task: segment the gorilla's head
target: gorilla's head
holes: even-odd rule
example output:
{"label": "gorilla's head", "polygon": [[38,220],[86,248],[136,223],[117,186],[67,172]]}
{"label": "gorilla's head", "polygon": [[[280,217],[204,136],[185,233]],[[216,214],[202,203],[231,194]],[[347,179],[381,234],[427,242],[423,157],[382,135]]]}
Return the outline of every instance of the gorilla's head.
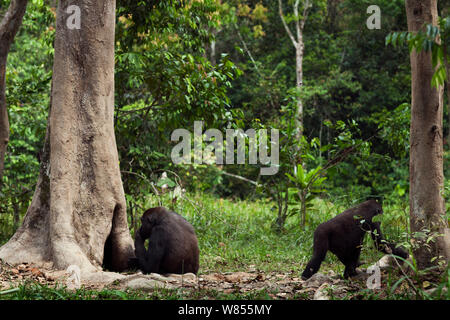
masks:
{"label": "gorilla's head", "polygon": [[163,215],[166,211],[166,209],[162,207],[155,207],[157,208],[152,208],[146,211],[141,218],[141,227],[139,230],[139,232],[142,238],[145,239],[149,238],[151,234],[152,229],[154,228],[157,223],[161,222],[161,215]]}
{"label": "gorilla's head", "polygon": [[366,206],[368,212],[370,212],[370,216],[372,217],[383,214],[383,212],[382,205],[378,202],[375,200],[369,200],[362,204]]}

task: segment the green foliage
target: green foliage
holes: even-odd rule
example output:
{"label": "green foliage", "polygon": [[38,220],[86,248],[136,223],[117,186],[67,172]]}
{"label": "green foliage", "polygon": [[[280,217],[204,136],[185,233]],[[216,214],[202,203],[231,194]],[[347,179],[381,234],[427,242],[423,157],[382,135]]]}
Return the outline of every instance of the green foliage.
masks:
{"label": "green foliage", "polygon": [[[304,128],[309,140],[319,138],[321,146],[333,145],[339,134],[339,129],[323,125],[327,120],[333,122],[342,121],[346,123],[355,120],[359,125],[361,139],[367,139],[378,133],[380,120],[388,118],[393,110],[410,99],[410,73],[406,50],[391,50],[385,47],[385,31],[402,29],[407,25],[403,1],[361,1],[345,0],[333,10],[331,2],[327,12],[314,5],[305,27],[304,85],[301,93],[292,88],[295,81],[294,57],[291,43],[285,32],[279,16],[277,1],[266,1],[262,3],[267,9],[267,22],[261,23],[265,36],[255,37],[251,31],[256,22],[249,18],[255,5],[250,1],[240,1],[241,7],[247,6],[244,14],[238,14],[237,24],[241,36],[235,34],[235,28],[225,29],[217,35],[218,45],[223,50],[230,50],[234,44],[242,44],[241,37],[249,50],[236,50],[230,55],[235,57],[244,74],[233,82],[233,87],[229,92],[232,106],[243,110],[245,117],[243,121],[246,127],[254,127],[257,118],[263,126],[278,128],[283,137],[280,153],[280,177],[293,170],[290,165],[295,157],[295,146],[300,142],[292,141],[291,131],[296,128],[293,124],[296,98],[300,95],[304,102]],[[407,183],[407,171],[400,174],[398,166],[407,164],[407,158],[400,151],[400,139],[396,145],[387,135],[370,139],[371,157],[366,152],[363,159],[357,155],[350,155],[345,162],[329,171],[328,188],[332,195],[350,193],[358,198],[392,191],[397,185]],[[383,8],[382,31],[365,29],[367,6],[376,4]],[[331,151],[324,150],[314,154],[316,160],[312,162],[313,167],[330,160],[333,155]],[[280,189],[285,190],[280,184],[280,179],[276,178],[272,181]],[[292,8],[285,3],[285,13]],[[272,182],[263,180],[265,184]]]}
{"label": "green foliage", "polygon": [[[125,176],[123,180],[126,193],[130,195],[128,206],[132,209],[142,195],[153,193],[150,182],[156,183],[163,170],[175,170],[180,174],[189,171],[189,167],[179,166],[175,169],[170,159],[170,151],[174,144],[170,140],[171,132],[178,128],[192,128],[194,120],[203,120],[208,127],[220,127],[232,120],[227,90],[231,87],[231,81],[241,73],[227,54],[222,53],[217,64],[211,63],[204,55],[204,47],[214,39],[210,30],[219,27],[221,22],[219,14],[222,9],[216,1],[188,1],[146,2],[118,1],[118,16],[116,58],[116,133],[122,170]],[[190,175],[184,182],[195,187],[194,175]]]}
{"label": "green foliage", "polygon": [[408,103],[404,103],[389,113],[389,116],[386,116],[386,111],[373,115],[378,118],[379,128],[381,130],[380,136],[391,146],[394,153],[400,156],[406,156],[409,152],[409,129],[411,113],[410,109],[410,105]]}
{"label": "green foliage", "polygon": [[446,71],[446,67],[450,62],[450,16],[443,18],[439,18],[439,22],[437,26],[429,24],[423,27],[427,30],[421,30],[415,33],[409,32],[394,32],[389,34],[386,38],[386,45],[391,44],[395,46],[401,45],[407,42],[410,53],[414,50],[418,51],[431,52],[432,62],[434,68],[436,68],[435,72],[433,76],[431,86],[436,87],[444,84],[447,78]]}
{"label": "green foliage", "polygon": [[209,32],[209,28],[217,25],[219,18],[217,14],[218,4],[216,0],[209,0],[199,1],[191,0],[179,1],[175,0],[161,1],[156,0],[146,1],[118,0],[117,5],[118,26],[116,32],[116,37],[123,47],[125,47],[129,50],[137,46],[145,45],[148,41],[148,36],[154,35],[158,35],[159,39],[163,39],[175,34],[182,38],[185,45],[190,49],[202,53],[204,43],[211,41],[212,36]]}
{"label": "green foliage", "polygon": [[323,168],[319,166],[309,171],[305,171],[299,163],[294,171],[293,175],[287,174],[288,178],[298,187],[296,189],[299,191],[307,190],[313,194],[318,193],[325,191],[326,190],[320,189],[322,184],[326,178],[326,177],[317,178],[320,176],[320,173]]}
{"label": "green foliage", "polygon": [[294,193],[294,199],[300,203],[300,207],[295,205],[290,211],[292,215],[296,213],[301,214],[302,227],[304,227],[306,222],[306,210],[313,207],[313,200],[321,193],[326,191],[323,187],[323,182],[328,178],[320,176],[324,171],[321,165],[307,172],[300,163],[295,169],[292,175],[286,174],[289,179],[294,185],[296,187],[288,189]]}

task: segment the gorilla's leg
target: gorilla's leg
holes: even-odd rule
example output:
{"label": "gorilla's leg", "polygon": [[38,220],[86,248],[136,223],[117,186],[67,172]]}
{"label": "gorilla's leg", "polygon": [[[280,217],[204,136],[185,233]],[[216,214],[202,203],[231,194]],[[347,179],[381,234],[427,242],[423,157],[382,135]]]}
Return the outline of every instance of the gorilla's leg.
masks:
{"label": "gorilla's leg", "polygon": [[323,234],[319,231],[314,234],[313,255],[311,259],[308,263],[302,275],[302,279],[305,280],[309,278],[318,271],[322,262],[325,258],[328,250],[328,238],[327,234]]}
{"label": "gorilla's leg", "polygon": [[344,279],[349,279],[347,278],[352,277],[356,275],[357,275],[356,268],[356,264],[354,263],[350,263],[345,266],[344,275]]}
{"label": "gorilla's leg", "polygon": [[369,224],[370,232],[373,241],[374,241],[376,249],[380,251],[384,252],[386,251],[385,246],[386,242],[381,231],[380,224],[382,223],[378,222],[373,222]]}
{"label": "gorilla's leg", "polygon": [[359,248],[354,250],[344,259],[341,259],[345,266],[344,275],[344,279],[357,275],[356,269],[358,266],[360,254],[361,249]]}

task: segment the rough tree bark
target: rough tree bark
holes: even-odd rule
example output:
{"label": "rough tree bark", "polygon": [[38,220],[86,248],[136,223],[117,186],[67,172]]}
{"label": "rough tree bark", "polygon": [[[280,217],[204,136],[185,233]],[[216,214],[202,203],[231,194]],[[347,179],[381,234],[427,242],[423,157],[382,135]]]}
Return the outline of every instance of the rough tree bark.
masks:
{"label": "rough tree bark", "polygon": [[15,36],[21,25],[27,6],[28,0],[12,0],[9,7],[0,24],[0,186],[2,182],[4,167],[4,161],[9,140],[9,122],[7,109],[5,92],[6,90],[6,70],[7,58],[10,48]]}
{"label": "rough tree bark", "polygon": [[449,129],[448,127],[447,143],[450,150],[450,66],[448,66],[446,67],[447,73],[447,79],[446,83],[447,91],[447,105],[448,119],[448,123]]}
{"label": "rough tree bark", "polygon": [[[448,101],[447,102],[448,119],[449,129],[447,137],[447,143],[450,148],[450,52],[448,52],[447,47],[446,45],[443,45],[443,57],[446,73],[446,88]],[[445,15],[445,10],[444,13]]]}
{"label": "rough tree bark", "polygon": [[[303,32],[310,8],[311,8],[312,4],[309,0],[303,0],[303,14],[301,18],[299,16],[299,10],[300,0],[295,0],[293,7],[293,11],[295,18],[295,26],[296,36],[294,36],[286,22],[283,12],[282,4],[282,0],[278,0],[279,8],[279,14],[286,32],[288,35],[295,49],[296,55],[296,87],[300,90],[303,86],[303,65],[304,49]],[[297,106],[295,114],[295,122],[297,129],[296,139],[300,141],[303,134],[303,104],[302,100],[299,96],[297,99]]]}
{"label": "rough tree bark", "polygon": [[447,101],[448,122],[449,128],[447,138],[447,143],[450,149],[450,53],[447,53],[445,48],[444,50],[445,53],[444,58],[446,70],[446,81]]}
{"label": "rough tree bark", "polygon": [[[210,60],[211,64],[215,66],[217,64],[216,53],[216,41],[214,40],[212,40],[210,44]],[[215,38],[218,33],[220,31],[214,28],[213,28],[210,31],[213,35]]]}
{"label": "rough tree bark", "polygon": [[444,48],[445,53],[444,57],[445,65],[445,70],[447,75],[447,79],[446,83],[447,87],[447,102],[448,122],[448,126],[449,126],[448,130],[447,139],[447,143],[450,149],[450,61],[449,63],[450,57],[450,53],[447,53],[445,49]]}
{"label": "rough tree bark", "polygon": [[119,163],[113,126],[114,98],[114,60],[115,0],[83,0],[76,2],[81,11],[81,29],[69,29],[66,23],[69,15],[66,8],[74,1],[61,0],[58,5],[57,15],[51,105],[38,183],[30,206],[22,225],[8,243],[0,248],[0,258],[11,264],[30,262],[38,264],[52,264],[55,269],[64,269],[71,265],[77,265],[85,273],[101,270],[103,264],[108,270],[119,271],[126,269],[128,258],[134,256],[132,241],[127,224],[126,205],[119,167]]}
{"label": "rough tree bark", "polygon": [[[445,216],[445,203],[442,195],[444,179],[443,170],[443,87],[436,89],[431,86],[432,77],[435,71],[433,67],[430,53],[412,51],[410,58],[411,62],[412,82],[412,95],[410,141],[410,214],[411,232],[423,232],[424,236],[416,236],[414,240],[417,245],[413,250],[419,268],[423,269],[437,264],[439,259],[448,261],[450,254],[450,233]],[[406,0],[406,8],[409,32],[416,32],[428,23],[437,24],[437,0]],[[434,241],[427,244],[426,241],[429,236],[436,237]],[[434,256],[441,258],[433,260]]]}
{"label": "rough tree bark", "polygon": [[[446,70],[446,79],[447,101],[448,122],[449,128],[447,138],[447,143],[450,149],[450,51],[449,53],[446,46],[444,46],[444,59]],[[443,13],[442,11],[441,16],[445,16],[449,14],[450,13],[450,9],[448,8],[444,8]]]}

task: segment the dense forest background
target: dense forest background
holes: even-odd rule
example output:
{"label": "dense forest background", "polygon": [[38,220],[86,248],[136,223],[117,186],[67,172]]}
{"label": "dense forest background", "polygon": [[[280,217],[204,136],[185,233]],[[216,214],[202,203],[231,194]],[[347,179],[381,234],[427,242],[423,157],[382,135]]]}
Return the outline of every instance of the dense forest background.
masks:
{"label": "dense forest background", "polygon": [[[229,267],[266,260],[268,250],[284,250],[277,258],[281,263],[295,258],[290,251],[302,242],[306,253],[311,246],[311,233],[314,227],[347,207],[371,197],[382,199],[386,214],[383,221],[391,238],[406,242],[408,228],[409,156],[409,137],[411,86],[411,73],[408,46],[386,46],[386,36],[392,32],[407,30],[404,0],[314,0],[304,27],[303,88],[296,89],[295,50],[280,19],[278,1],[270,0],[247,1],[241,0],[213,1],[149,1],[141,2],[118,0],[117,4],[115,128],[130,227],[135,231],[139,215],[150,206],[162,204],[180,211],[191,217],[205,248],[204,263],[211,267],[224,261],[234,261]],[[30,203],[39,171],[40,154],[43,146],[50,101],[55,23],[55,5],[52,1],[32,0],[8,58],[6,95],[10,119],[11,134],[0,193],[0,244],[6,242],[19,226]],[[214,165],[208,164],[174,165],[170,156],[175,143],[170,140],[172,131],[182,127],[192,132],[195,120],[204,120],[204,128],[280,129],[280,172],[273,176],[260,176],[260,165]],[[449,102],[445,97],[444,130],[445,199],[448,213],[450,193],[450,157]],[[297,99],[302,99],[304,108],[304,138],[296,141],[294,115]],[[367,7],[374,4],[381,8],[381,30],[370,30],[366,27]],[[259,234],[261,242],[252,249],[240,247],[241,242],[250,243],[253,234]],[[438,1],[441,17],[449,14],[449,1]],[[285,5],[284,11],[288,24],[292,19],[291,5]],[[322,178],[310,185],[308,178],[320,171]],[[6,9],[8,1],[0,0],[0,17]],[[285,240],[276,245],[272,240],[281,233]],[[228,259],[208,259],[214,254]],[[300,229],[310,233],[292,234]],[[226,244],[235,249],[225,252]],[[299,156],[303,166],[297,167]]]}

